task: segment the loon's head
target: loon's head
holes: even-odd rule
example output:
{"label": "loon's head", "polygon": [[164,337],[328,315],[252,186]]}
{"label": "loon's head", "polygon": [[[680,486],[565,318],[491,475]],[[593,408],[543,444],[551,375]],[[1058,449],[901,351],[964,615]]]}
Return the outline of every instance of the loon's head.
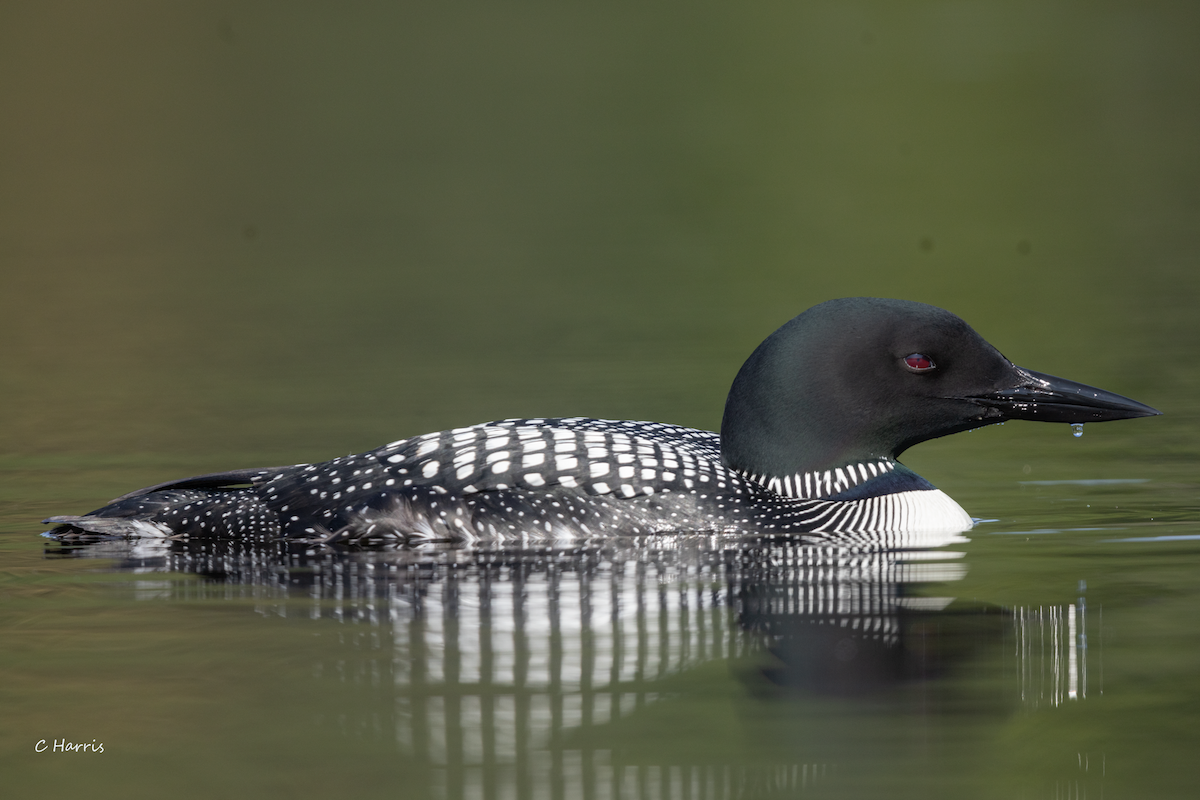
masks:
{"label": "loon's head", "polygon": [[1156,410],[1119,395],[1015,366],[956,315],[927,304],[892,299],[850,298],[824,302],[795,317],[766,339],[742,366],[728,396],[721,429],[722,457],[728,467],[748,473],[781,476],[829,469],[855,462],[894,458],[910,446],[926,440],[1011,419],[1080,423],[1158,415]]}

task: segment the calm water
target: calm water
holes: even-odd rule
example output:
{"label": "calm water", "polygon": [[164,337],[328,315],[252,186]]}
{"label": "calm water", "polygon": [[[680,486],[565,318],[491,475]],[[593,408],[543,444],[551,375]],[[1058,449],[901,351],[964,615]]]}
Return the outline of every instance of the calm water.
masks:
{"label": "calm water", "polygon": [[[1200,745],[1200,314],[1200,13],[1175,4],[941,3],[609,9],[363,6],[352,14],[296,2],[287,11],[215,4],[0,8],[0,546],[0,768],[6,797],[325,796],[464,798],[985,797],[1010,798],[1192,797]],[[1011,423],[920,445],[902,459],[983,521],[961,539],[899,554],[781,540],[689,537],[547,546],[354,552],[117,544],[66,550],[38,536],[43,516],[87,511],[135,487],[220,469],[320,460],[418,433],[511,416],[589,415],[718,427],[726,389],[742,359],[775,327],[816,301],[857,294],[913,298],[955,310],[1017,363],[1129,395],[1165,411],[1161,418],[1088,426],[1077,440],[1066,426]],[[103,745],[103,753],[35,753],[55,740]]]}

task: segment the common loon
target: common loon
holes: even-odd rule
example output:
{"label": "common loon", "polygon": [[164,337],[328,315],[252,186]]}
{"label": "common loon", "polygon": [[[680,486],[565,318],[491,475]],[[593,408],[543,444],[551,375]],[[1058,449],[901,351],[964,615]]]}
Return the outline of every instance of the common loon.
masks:
{"label": "common loon", "polygon": [[766,339],[741,367],[728,394],[720,434],[661,423],[572,418],[502,420],[400,440],[366,453],[315,464],[231,471],[178,480],[132,492],[85,516],[51,516],[52,536],[94,535],[119,537],[281,539],[315,542],[472,541],[523,535],[548,538],[677,532],[749,532],[894,537],[918,531],[959,533],[973,524],[959,504],[895,460],[908,447],[930,439],[1012,419],[1081,423],[1158,415],[1155,409],[1109,392],[1015,366],[956,315],[927,304],[892,299],[850,298],[827,301],[795,317]]}

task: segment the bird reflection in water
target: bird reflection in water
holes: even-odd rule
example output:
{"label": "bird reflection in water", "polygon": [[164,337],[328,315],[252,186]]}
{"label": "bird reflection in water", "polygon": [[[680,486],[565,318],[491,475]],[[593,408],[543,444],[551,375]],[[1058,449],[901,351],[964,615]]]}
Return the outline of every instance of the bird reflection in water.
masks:
{"label": "bird reflection in water", "polygon": [[375,636],[348,638],[349,646],[370,650],[371,672],[356,679],[382,686],[379,713],[401,751],[430,765],[433,794],[446,797],[741,797],[799,790],[826,779],[836,763],[836,752],[790,747],[759,764],[677,753],[659,764],[640,747],[637,731],[656,707],[688,691],[688,680],[713,664],[730,664],[724,678],[754,694],[873,699],[939,678],[975,661],[979,649],[1007,650],[1008,691],[1016,705],[1029,709],[1083,699],[1087,694],[1086,606],[1007,609],[959,602],[945,595],[967,571],[961,552],[935,547],[886,551],[785,537],[658,536],[562,544],[520,542],[487,546],[341,550],[227,542],[106,542],[74,553],[122,559],[130,570],[193,573],[209,580],[158,584],[145,575],[144,591],[191,599],[254,598],[269,613],[328,618],[376,632]]}

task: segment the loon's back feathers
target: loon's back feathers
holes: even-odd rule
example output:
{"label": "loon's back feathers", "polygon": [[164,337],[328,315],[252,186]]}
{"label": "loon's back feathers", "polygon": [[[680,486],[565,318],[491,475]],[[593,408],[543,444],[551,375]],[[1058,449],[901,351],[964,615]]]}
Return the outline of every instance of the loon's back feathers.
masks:
{"label": "loon's back feathers", "polygon": [[431,540],[470,541],[520,535],[554,538],[677,531],[790,533],[865,536],[884,546],[904,546],[915,533],[966,531],[972,520],[955,502],[894,460],[911,443],[1012,418],[1081,422],[1157,414],[1153,409],[1113,394],[1015,367],[952,313],[917,303],[860,298],[823,303],[794,319],[761,344],[737,376],[727,401],[721,435],[667,424],[574,418],[506,420],[404,439],[369,452],[317,464],[223,472],[175,481],[133,492],[86,516],[48,518],[59,526],[51,535],[156,536],[320,541]]}
{"label": "loon's back feathers", "polygon": [[[898,464],[879,462],[810,476],[807,495],[801,479],[793,496],[785,496],[721,464],[718,436],[713,433],[658,423],[569,418],[500,421],[401,440],[369,452],[317,464],[199,476],[132,493],[91,515],[48,520],[98,534],[271,540],[279,538],[327,542],[383,539],[469,541],[524,535],[557,539],[618,533],[632,535],[684,530],[698,532],[746,531],[823,533],[828,531],[907,532],[918,501],[939,506],[949,519],[926,521],[924,528],[958,531],[970,526],[970,519],[940,492]],[[249,489],[233,486],[251,480]]]}

